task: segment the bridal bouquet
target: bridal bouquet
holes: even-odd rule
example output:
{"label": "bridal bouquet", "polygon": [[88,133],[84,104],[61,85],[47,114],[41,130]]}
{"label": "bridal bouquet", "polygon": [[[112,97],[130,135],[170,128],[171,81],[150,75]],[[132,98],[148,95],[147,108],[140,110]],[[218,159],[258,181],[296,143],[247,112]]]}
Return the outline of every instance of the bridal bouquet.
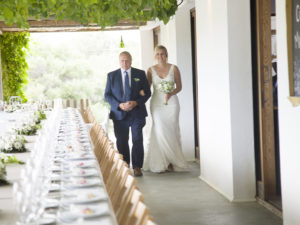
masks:
{"label": "bridal bouquet", "polygon": [[[173,81],[166,81],[164,80],[160,82],[157,87],[160,92],[165,93],[165,94],[170,93],[174,90],[175,86]],[[164,104],[167,105],[167,101],[165,100]]]}
{"label": "bridal bouquet", "polygon": [[20,152],[25,152],[26,150],[25,145],[26,141],[24,137],[19,135],[7,135],[9,136],[1,137],[0,138],[0,151],[5,153]]}

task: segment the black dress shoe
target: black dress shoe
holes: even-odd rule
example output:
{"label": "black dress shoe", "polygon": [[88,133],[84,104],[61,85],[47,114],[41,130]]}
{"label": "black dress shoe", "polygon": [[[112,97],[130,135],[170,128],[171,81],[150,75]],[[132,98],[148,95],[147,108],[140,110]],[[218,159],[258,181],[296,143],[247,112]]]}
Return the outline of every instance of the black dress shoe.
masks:
{"label": "black dress shoe", "polygon": [[134,171],[134,176],[137,177],[143,176],[143,174],[140,168],[137,167],[133,169]]}
{"label": "black dress shoe", "polygon": [[174,168],[172,164],[170,163],[168,166],[168,167],[167,171],[170,172],[174,172]]}

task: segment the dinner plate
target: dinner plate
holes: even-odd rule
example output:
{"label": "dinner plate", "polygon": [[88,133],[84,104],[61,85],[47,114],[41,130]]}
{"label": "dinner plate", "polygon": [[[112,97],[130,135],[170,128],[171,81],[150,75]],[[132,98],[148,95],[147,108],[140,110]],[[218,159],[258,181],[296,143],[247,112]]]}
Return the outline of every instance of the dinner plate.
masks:
{"label": "dinner plate", "polygon": [[82,206],[78,205],[72,205],[71,210],[69,211],[58,212],[58,218],[62,221],[64,222],[69,221],[67,222],[75,221],[79,218],[83,218],[85,219],[97,217],[101,216],[105,216],[109,215],[109,208],[107,203],[103,203],[105,204],[100,204],[96,206],[90,206],[86,205]]}
{"label": "dinner plate", "polygon": [[90,145],[90,141],[86,139],[80,139],[79,141],[83,146],[87,146]]}
{"label": "dinner plate", "polygon": [[109,213],[109,208],[107,203],[103,203],[105,204],[100,204],[96,206],[80,206],[82,207],[77,206],[76,209],[73,209],[72,212],[79,213],[77,214],[84,218],[90,218],[99,216],[104,215],[108,215]]}
{"label": "dinner plate", "polygon": [[84,150],[87,151],[92,151],[92,148],[90,144],[88,145],[83,145]]}
{"label": "dinner plate", "polygon": [[82,132],[80,138],[85,138],[89,139],[89,137],[86,132]]}
{"label": "dinner plate", "polygon": [[51,187],[50,185],[49,190],[50,192],[55,191],[59,191],[61,189],[60,185],[56,184],[51,184]]}
{"label": "dinner plate", "polygon": [[87,143],[83,143],[81,144],[85,147],[90,147],[91,145],[89,140]]}
{"label": "dinner plate", "polygon": [[77,160],[82,160],[93,159],[95,158],[94,155],[87,153],[83,153],[79,154],[71,154],[67,156],[66,157],[65,159],[70,161]]}
{"label": "dinner plate", "polygon": [[82,133],[79,138],[81,140],[85,140],[83,139],[89,140],[89,137],[86,135]]}
{"label": "dinner plate", "polygon": [[62,170],[61,166],[52,166],[50,169],[50,171],[55,172],[61,172]]}
{"label": "dinner plate", "polygon": [[71,167],[82,168],[88,168],[95,167],[95,160],[84,160],[86,161],[82,161],[76,162],[71,164]]}
{"label": "dinner plate", "polygon": [[64,159],[62,158],[56,158],[52,161],[54,161],[54,163],[60,163],[64,162]]}
{"label": "dinner plate", "polygon": [[69,197],[64,197],[61,199],[61,203],[66,205],[75,204],[85,204],[100,201],[107,200],[107,196],[106,196],[105,192],[85,192],[87,193],[82,193],[78,195],[74,195]]}
{"label": "dinner plate", "polygon": [[53,199],[49,198],[45,200],[45,208],[55,208],[59,206],[59,201],[57,199]]}
{"label": "dinner plate", "polygon": [[74,170],[70,170],[72,171],[70,175],[70,176],[79,177],[86,177],[93,176],[97,175],[97,170],[93,169],[76,169]]}
{"label": "dinner plate", "polygon": [[101,181],[98,179],[93,179],[77,178],[73,178],[69,180],[64,182],[63,187],[68,188],[66,189],[79,188],[84,188],[93,186],[97,185],[101,185]]}
{"label": "dinner plate", "polygon": [[53,181],[60,181],[64,178],[60,175],[56,174],[51,174],[50,176],[50,180]]}
{"label": "dinner plate", "polygon": [[39,219],[37,224],[42,225],[47,225],[56,224],[56,219],[54,218],[41,218]]}

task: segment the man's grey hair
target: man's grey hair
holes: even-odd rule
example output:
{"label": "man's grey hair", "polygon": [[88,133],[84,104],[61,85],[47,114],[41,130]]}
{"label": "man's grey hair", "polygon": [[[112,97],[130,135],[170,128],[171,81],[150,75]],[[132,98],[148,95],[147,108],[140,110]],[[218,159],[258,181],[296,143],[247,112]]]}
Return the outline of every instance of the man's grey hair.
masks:
{"label": "man's grey hair", "polygon": [[129,57],[132,62],[132,57],[130,53],[128,51],[124,51],[120,53],[119,58],[121,55],[125,55],[129,56]]}

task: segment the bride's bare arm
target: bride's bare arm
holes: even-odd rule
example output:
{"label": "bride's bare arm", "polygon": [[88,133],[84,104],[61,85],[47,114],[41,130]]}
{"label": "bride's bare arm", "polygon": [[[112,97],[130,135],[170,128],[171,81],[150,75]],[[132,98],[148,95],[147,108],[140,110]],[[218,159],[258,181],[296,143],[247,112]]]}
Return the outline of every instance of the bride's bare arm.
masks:
{"label": "bride's bare arm", "polygon": [[182,90],[182,85],[180,72],[177,66],[174,65],[174,76],[176,87],[171,94],[174,95],[178,93]]}
{"label": "bride's bare arm", "polygon": [[150,88],[152,84],[152,72],[151,68],[148,68],[147,73],[147,78]]}

